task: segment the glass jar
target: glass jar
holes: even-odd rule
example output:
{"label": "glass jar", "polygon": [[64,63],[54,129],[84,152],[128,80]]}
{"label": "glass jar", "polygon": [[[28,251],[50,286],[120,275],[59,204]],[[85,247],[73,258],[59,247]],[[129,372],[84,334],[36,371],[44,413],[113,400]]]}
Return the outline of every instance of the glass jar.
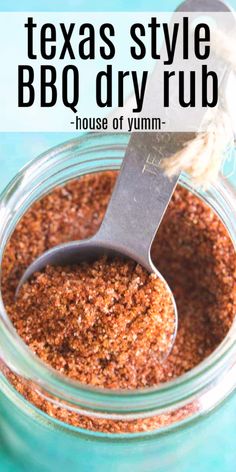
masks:
{"label": "glass jar", "polygon": [[[212,355],[191,371],[175,380],[151,389],[126,392],[119,392],[89,388],[64,378],[41,362],[24,344],[17,334],[8,318],[1,299],[0,304],[0,352],[1,358],[0,391],[0,433],[5,445],[18,462],[22,461],[27,471],[71,471],[106,470],[119,471],[133,470],[137,471],[176,470],[179,461],[193,450],[199,440],[203,441],[208,433],[207,427],[213,417],[217,420],[217,406],[223,403],[236,386],[236,327],[234,323],[227,336]],[[109,169],[119,169],[129,137],[123,134],[89,134],[59,146],[45,153],[25,167],[8,186],[1,196],[0,209],[0,255],[1,261],[8,240],[19,220],[32,203],[57,186],[82,175]],[[224,222],[234,242],[236,241],[236,193],[221,175],[217,182],[206,192],[197,192],[198,196],[211,205]],[[110,432],[95,431],[91,428],[76,427],[63,422],[63,413],[59,419],[53,416],[53,407],[78,415],[94,425],[107,421],[110,425],[142,424],[142,428],[126,433],[125,428],[117,433],[113,427]],[[43,412],[17,392],[8,380],[8,372],[14,372],[36,396],[40,396],[52,404],[52,417]],[[184,174],[179,182],[193,192],[191,180]],[[158,428],[148,428],[150,418],[157,418]],[[215,410],[215,415],[209,414]]]}

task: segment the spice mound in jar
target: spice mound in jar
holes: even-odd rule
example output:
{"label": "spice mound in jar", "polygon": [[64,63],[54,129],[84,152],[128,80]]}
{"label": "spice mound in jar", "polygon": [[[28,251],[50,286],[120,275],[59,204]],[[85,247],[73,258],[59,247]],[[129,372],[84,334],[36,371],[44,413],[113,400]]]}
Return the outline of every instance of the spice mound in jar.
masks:
{"label": "spice mound in jar", "polygon": [[48,266],[44,272],[35,274],[21,289],[14,307],[9,307],[9,315],[14,310],[18,315],[15,326],[28,346],[47,363],[64,374],[83,383],[110,388],[119,388],[128,389],[149,386],[155,383],[155,368],[170,351],[175,331],[175,312],[171,296],[164,282],[156,274],[150,274],[142,267],[133,261],[116,258],[110,259],[104,257],[98,261],[71,266],[59,267]]}
{"label": "spice mound in jar", "polygon": [[[152,371],[152,375],[145,378],[147,386],[155,385],[175,379],[195,367],[214,351],[227,334],[232,324],[236,311],[236,260],[235,251],[229,235],[217,214],[198,197],[179,185],[175,191],[152,247],[152,259],[154,264],[163,275],[173,292],[178,308],[178,329],[176,339],[171,353],[163,363],[158,363]],[[55,245],[69,241],[91,237],[98,230],[106,210],[116,178],[116,172],[103,172],[88,175],[55,189],[32,206],[18,224],[6,248],[2,268],[2,293],[6,310],[19,334],[41,358],[66,374],[67,367],[65,357],[68,345],[75,346],[77,339],[68,323],[69,332],[65,332],[64,346],[59,332],[57,339],[52,328],[53,322],[45,309],[43,315],[47,317],[50,328],[37,334],[31,319],[36,313],[29,313],[23,321],[14,301],[15,290],[23,272],[36,257]],[[84,382],[102,382],[96,375],[94,380],[93,364],[81,345],[81,353],[87,361],[87,373],[91,369],[90,378],[84,378]],[[64,322],[59,320],[54,327],[58,332],[64,329]],[[50,352],[50,343],[54,338],[60,347]],[[70,374],[76,373],[76,365],[71,357]],[[16,388],[22,391],[22,384],[16,379]],[[37,323],[44,323],[38,310]],[[95,366],[102,357],[98,350]],[[129,372],[129,380],[134,383],[133,373]],[[50,278],[50,271],[38,277],[45,277]],[[104,360],[102,368],[109,368]],[[117,384],[120,378],[115,370]],[[91,303],[91,312],[85,316],[93,316]],[[53,305],[50,316],[54,316]],[[116,329],[113,325],[105,329]],[[58,295],[59,303],[64,301]],[[78,334],[79,325],[74,332]],[[126,380],[122,378],[121,387]],[[96,356],[93,351],[93,363]],[[110,362],[111,370],[114,365]]]}

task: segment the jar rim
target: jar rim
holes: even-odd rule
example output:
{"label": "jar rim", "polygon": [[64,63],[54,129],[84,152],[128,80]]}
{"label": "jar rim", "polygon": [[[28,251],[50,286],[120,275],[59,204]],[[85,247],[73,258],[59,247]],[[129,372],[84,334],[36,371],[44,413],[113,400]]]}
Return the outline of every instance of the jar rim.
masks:
{"label": "jar rim", "polygon": [[[114,390],[89,386],[69,379],[41,361],[21,339],[7,315],[1,295],[0,300],[0,352],[4,361],[15,372],[23,377],[28,378],[49,394],[83,408],[102,412],[127,413],[131,414],[158,411],[165,409],[177,404],[181,406],[182,401],[190,400],[223,371],[235,357],[236,349],[236,323],[234,322],[225,338],[213,352],[197,366],[179,377],[154,387],[134,390]],[[19,190],[28,189],[29,176],[33,179],[41,174],[42,169],[48,168],[48,164],[52,167],[55,159],[62,155],[73,152],[79,146],[82,153],[88,153],[99,146],[109,148],[115,147],[124,150],[129,136],[127,133],[88,133],[81,137],[67,141],[45,152],[28,163],[11,181],[0,196],[0,215],[5,216],[5,227],[2,220],[0,231],[0,264],[8,238],[5,234],[8,214],[6,208],[10,201],[16,206],[12,211],[21,218],[25,211],[19,216],[19,205],[15,205],[19,198],[12,199]],[[236,242],[236,223],[232,226],[232,214],[236,215],[236,211],[228,196],[225,179],[221,176],[215,184],[206,192],[194,190],[195,193],[216,211],[227,228],[232,240]],[[179,182],[193,192],[191,180],[187,175],[182,175]],[[213,195],[217,195],[221,205],[217,208],[213,207]],[[117,160],[114,164],[114,169],[119,167]]]}

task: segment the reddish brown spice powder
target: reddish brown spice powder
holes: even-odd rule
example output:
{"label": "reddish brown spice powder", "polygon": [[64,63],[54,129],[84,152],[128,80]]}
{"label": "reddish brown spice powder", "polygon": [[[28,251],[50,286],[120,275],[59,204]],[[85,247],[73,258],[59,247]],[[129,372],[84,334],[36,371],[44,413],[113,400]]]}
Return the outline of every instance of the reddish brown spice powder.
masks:
{"label": "reddish brown spice powder", "polygon": [[[236,256],[231,240],[224,226],[216,214],[201,200],[179,185],[175,192],[152,248],[152,258],[154,263],[167,280],[174,294],[177,303],[179,319],[178,331],[174,347],[168,359],[156,365],[152,376],[147,377],[148,386],[176,378],[196,366],[214,350],[224,338],[232,324],[236,310]],[[19,312],[14,311],[14,293],[21,274],[34,259],[45,250],[62,242],[88,237],[94,234],[100,225],[112,191],[116,176],[112,171],[86,176],[54,191],[33,205],[18,225],[7,247],[3,263],[3,274],[2,287],[4,302],[19,333],[24,339],[25,327],[21,322]],[[183,418],[196,411],[196,406],[191,405],[169,414],[129,422],[88,418],[58,407],[45,399],[21,379],[8,371],[8,378],[18,391],[39,408],[49,414],[73,425],[95,430],[117,432],[133,432],[153,429]],[[41,344],[37,346],[37,353],[42,359],[47,353],[46,339],[41,339]],[[60,369],[62,365],[58,357],[59,362],[56,368]]]}
{"label": "reddish brown spice powder", "polygon": [[21,288],[16,303],[7,306],[7,311],[20,335],[33,351],[45,362],[69,377],[90,385],[109,388],[132,389],[149,386],[156,383],[155,368],[170,351],[175,331],[175,312],[171,296],[164,282],[154,274],[150,274],[141,266],[130,260],[125,261],[117,258],[110,260],[105,257],[92,263],[82,263],[76,266],[54,267],[47,267],[45,271],[37,274]]}

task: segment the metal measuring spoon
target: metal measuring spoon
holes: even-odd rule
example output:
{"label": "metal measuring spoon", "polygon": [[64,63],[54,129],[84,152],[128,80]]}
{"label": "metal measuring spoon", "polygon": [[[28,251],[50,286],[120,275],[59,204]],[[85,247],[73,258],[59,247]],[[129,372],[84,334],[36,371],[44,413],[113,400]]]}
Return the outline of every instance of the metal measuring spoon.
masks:
{"label": "metal measuring spoon", "polygon": [[173,307],[173,332],[163,357],[169,354],[175,339],[178,318],[176,304],[170,288],[151,260],[150,251],[153,239],[165,212],[177,182],[178,176],[171,180],[165,176],[164,172],[160,167],[161,158],[170,154],[176,149],[176,133],[140,133],[133,135],[127,148],[122,167],[115,186],[111,199],[101,226],[97,233],[90,239],[79,241],[75,241],[59,245],[42,254],[29,266],[23,275],[17,288],[17,295],[22,285],[35,273],[42,270],[48,265],[64,265],[77,264],[83,261],[93,261],[104,255],[109,256],[118,256],[130,258],[144,267],[148,272],[156,274],[165,284],[167,290],[171,296]]}

